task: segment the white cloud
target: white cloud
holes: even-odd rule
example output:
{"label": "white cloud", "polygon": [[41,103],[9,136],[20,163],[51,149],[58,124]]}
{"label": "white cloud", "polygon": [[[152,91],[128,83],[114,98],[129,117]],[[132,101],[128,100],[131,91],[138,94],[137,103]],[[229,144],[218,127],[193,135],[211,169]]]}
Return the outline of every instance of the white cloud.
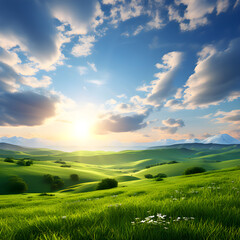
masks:
{"label": "white cloud", "polygon": [[217,3],[217,14],[219,14],[223,12],[226,12],[229,6],[229,0],[218,0]]}
{"label": "white cloud", "polygon": [[53,0],[49,2],[50,4],[50,8],[53,15],[53,16],[65,24],[69,24],[71,27],[71,31],[67,34],[87,34],[89,30],[96,28],[99,25],[103,22],[102,17],[103,19],[103,13],[100,6],[99,2],[96,0],[83,0],[79,1],[71,0],[66,1],[64,0]]}
{"label": "white cloud", "polygon": [[84,75],[87,74],[88,70],[88,68],[84,66],[79,66],[78,69],[80,75]]}
{"label": "white cloud", "polygon": [[139,25],[135,31],[133,33],[134,36],[138,35],[144,28],[142,25]]}
{"label": "white cloud", "polygon": [[[173,94],[175,87],[173,86],[174,78],[175,80],[176,71],[181,63],[183,54],[180,52],[171,52],[169,53],[164,55],[162,59],[164,63],[160,64],[156,64],[157,68],[163,70],[155,74],[156,80],[152,81],[150,85],[146,86],[146,85],[137,89],[139,90],[148,92],[148,94],[146,98],[142,99],[143,104],[152,105],[158,107],[162,105],[163,101],[164,101],[172,94]],[[141,102],[141,99],[137,99],[140,100]]]}
{"label": "white cloud", "polygon": [[194,109],[198,107],[207,107],[210,105],[216,105],[225,100],[230,101],[239,97],[240,95],[240,67],[239,69],[240,61],[240,39],[236,39],[231,41],[228,48],[222,51],[213,50],[209,49],[210,54],[205,54],[205,58],[201,57],[198,61],[195,71],[189,78],[185,86],[186,88],[184,92],[184,104],[189,108]]}
{"label": "white cloud", "polygon": [[95,85],[100,86],[105,84],[103,81],[99,80],[88,80],[87,82]]}
{"label": "white cloud", "polygon": [[11,66],[15,65],[19,63],[21,63],[21,61],[16,52],[12,51],[9,51],[0,47],[0,61]]}
{"label": "white cloud", "polygon": [[222,116],[216,119],[219,123],[224,123],[235,124],[239,125],[240,123],[240,111],[239,109],[237,110],[233,110],[229,112],[219,111],[213,116]]}
{"label": "white cloud", "polygon": [[38,80],[37,78],[33,77],[23,77],[22,84],[27,85],[25,86],[29,86],[33,88],[46,88],[52,83],[52,79],[48,76],[43,76],[42,79]]}
{"label": "white cloud", "polygon": [[175,96],[176,99],[181,99],[183,95],[183,90],[185,89],[182,88],[178,88],[176,93]]}
{"label": "white cloud", "polygon": [[97,67],[96,69],[95,63],[86,62],[88,63],[88,64],[94,72],[97,72]]}
{"label": "white cloud", "polygon": [[240,5],[240,0],[236,0],[236,1],[233,8],[235,9],[236,7]]}
{"label": "white cloud", "polygon": [[76,57],[86,56],[91,55],[92,51],[92,49],[94,45],[93,43],[96,41],[94,36],[93,35],[89,35],[87,36],[83,36],[79,37],[79,43],[74,46],[72,50],[72,54]]}
{"label": "white cloud", "polygon": [[[176,7],[171,6],[170,5],[168,9],[169,11],[169,19],[172,20],[179,22],[181,30],[186,31],[194,30],[199,27],[208,24],[208,15],[213,13],[216,8],[217,14],[219,14],[227,10],[229,5],[229,1],[227,0],[219,0],[215,1],[201,0],[202,1],[196,0],[175,0]],[[179,10],[177,9],[181,4],[185,5],[186,9],[183,16],[180,16]]]}
{"label": "white cloud", "polygon": [[126,37],[126,38],[130,36],[131,35],[127,32],[125,32],[121,34],[122,36]]}
{"label": "white cloud", "polygon": [[147,29],[150,30],[155,29],[159,29],[163,28],[166,24],[164,23],[162,17],[161,19],[159,15],[159,11],[156,11],[155,17],[153,17],[153,19],[147,23]]}
{"label": "white cloud", "polygon": [[120,94],[122,95],[117,95],[117,98],[127,98],[126,94]]}
{"label": "white cloud", "polygon": [[109,105],[114,105],[118,102],[114,99],[110,99],[106,101],[106,104]]}
{"label": "white cloud", "polygon": [[111,11],[110,19],[111,17],[111,23],[113,24],[117,24],[122,21],[124,22],[125,21],[129,19],[137,17],[141,15],[144,9],[142,4],[141,0],[133,0],[128,3],[127,3],[124,1],[119,1],[119,3],[122,2],[121,4],[117,4],[112,7],[110,13]]}
{"label": "white cloud", "polygon": [[102,0],[103,4],[107,4],[105,5],[109,4],[113,5],[119,1],[117,0]]}

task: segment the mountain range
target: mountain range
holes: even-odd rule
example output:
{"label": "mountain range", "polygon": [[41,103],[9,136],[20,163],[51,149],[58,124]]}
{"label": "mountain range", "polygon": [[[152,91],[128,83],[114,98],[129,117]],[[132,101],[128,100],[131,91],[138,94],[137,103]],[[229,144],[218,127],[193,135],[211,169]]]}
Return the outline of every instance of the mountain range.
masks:
{"label": "mountain range", "polygon": [[[218,134],[220,135],[215,135],[202,140],[196,138],[192,139],[181,139],[183,140],[166,139],[155,142],[146,143],[142,143],[137,145],[133,144],[129,146],[125,146],[121,145],[117,146],[108,146],[103,150],[112,150],[116,151],[125,150],[129,149],[130,150],[153,149],[167,147],[186,148],[190,148],[194,145],[195,147],[202,148],[220,148],[225,147],[221,145],[232,145],[239,144],[240,147],[240,141],[227,134]],[[0,140],[0,149],[6,150],[17,151],[23,151],[27,148],[47,148],[55,149],[50,143],[49,145],[41,139],[33,138],[35,139],[28,139],[20,137],[14,137],[8,138],[3,136]]]}

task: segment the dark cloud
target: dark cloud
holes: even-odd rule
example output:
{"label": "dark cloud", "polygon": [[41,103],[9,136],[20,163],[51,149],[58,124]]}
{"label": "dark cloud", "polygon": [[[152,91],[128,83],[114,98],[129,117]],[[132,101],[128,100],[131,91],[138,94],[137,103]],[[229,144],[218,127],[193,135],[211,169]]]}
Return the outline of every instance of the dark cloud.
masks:
{"label": "dark cloud", "polygon": [[155,127],[154,129],[160,130],[162,132],[170,134],[173,134],[177,132],[179,128],[181,128],[185,126],[185,124],[183,120],[181,119],[177,119],[169,118],[167,119],[162,121],[162,123],[166,126],[162,127]]}
{"label": "dark cloud", "polygon": [[204,138],[208,138],[214,136],[208,133],[205,133],[201,136]]}
{"label": "dark cloud", "polygon": [[45,119],[55,116],[55,106],[58,101],[56,97],[48,97],[32,92],[16,92],[14,93],[6,93],[0,94],[0,126],[28,126],[41,125]]}
{"label": "dark cloud", "polygon": [[4,63],[0,62],[0,126],[21,126],[19,125],[30,126],[39,125],[43,123],[45,119],[55,116],[55,104],[59,101],[57,96],[46,92],[41,94],[30,91],[21,92],[18,90],[22,88],[23,81],[22,77],[17,74],[11,67]]}
{"label": "dark cloud", "polygon": [[21,80],[21,77],[8,65],[1,62],[0,63],[0,93],[3,92],[9,92],[14,91],[19,87],[18,83],[19,84]]}
{"label": "dark cloud", "polygon": [[178,127],[155,127],[154,129],[160,130],[161,131],[165,133],[172,134],[176,133],[178,129]]}
{"label": "dark cloud", "polygon": [[184,104],[188,105],[188,108],[205,107],[211,105],[215,105],[225,100],[232,100],[238,98],[240,94],[240,38],[239,38],[232,41],[227,49],[223,51],[216,51],[215,49],[211,49],[206,52],[206,48],[203,50],[204,58],[200,58],[197,65],[195,69],[195,73],[191,75],[186,84],[187,89],[185,91],[184,100]]}
{"label": "dark cloud", "polygon": [[182,119],[178,119],[168,118],[167,120],[163,120],[162,122],[165,126],[172,127],[184,127],[185,125],[183,120]]}
{"label": "dark cloud", "polygon": [[0,34],[11,39],[13,35],[17,39],[17,43],[25,47],[29,51],[31,55],[35,57],[41,61],[49,61],[49,59],[54,58],[57,53],[56,34],[56,28],[55,30],[53,19],[46,5],[45,1],[29,0],[20,1],[18,0],[0,0]]}
{"label": "dark cloud", "polygon": [[123,116],[119,114],[108,114],[107,118],[102,119],[97,123],[95,127],[97,135],[98,134],[105,134],[109,132],[129,132],[138,130],[147,127],[147,123],[143,121],[148,117],[152,109],[148,109],[150,110],[147,110],[143,113],[139,114],[135,114],[128,116]]}

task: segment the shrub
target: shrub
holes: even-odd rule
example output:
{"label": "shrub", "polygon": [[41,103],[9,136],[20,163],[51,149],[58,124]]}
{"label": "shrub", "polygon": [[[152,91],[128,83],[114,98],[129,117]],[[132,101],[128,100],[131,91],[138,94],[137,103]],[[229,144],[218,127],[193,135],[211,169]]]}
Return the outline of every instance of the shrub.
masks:
{"label": "shrub", "polygon": [[200,167],[189,167],[191,168],[187,168],[184,172],[185,175],[196,174],[197,173],[201,173],[206,171],[204,168]]}
{"label": "shrub", "polygon": [[79,174],[71,174],[70,177],[71,180],[74,181],[79,181],[80,179],[78,175]]}
{"label": "shrub", "polygon": [[39,194],[39,196],[55,196],[55,194],[49,194],[44,192],[44,193]]}
{"label": "shrub", "polygon": [[146,178],[149,178],[147,179],[153,178],[153,175],[151,174],[147,174],[143,176]]}
{"label": "shrub", "polygon": [[64,165],[61,165],[61,167],[68,167],[68,168],[72,166],[67,164],[66,164],[62,164]]}
{"label": "shrub", "polygon": [[56,160],[55,163],[65,164],[67,163],[63,161],[60,159],[58,160]]}
{"label": "shrub", "polygon": [[118,186],[118,182],[114,179],[106,178],[107,179],[103,179],[99,184],[98,182],[97,189],[98,190],[107,189],[114,188]]}
{"label": "shrub", "polygon": [[156,177],[155,180],[158,181],[163,181],[163,178],[159,177]]}
{"label": "shrub", "polygon": [[26,192],[28,189],[28,187],[24,180],[16,176],[14,177],[12,177],[9,179],[8,186],[9,193],[17,194]]}
{"label": "shrub", "polygon": [[167,175],[163,173],[159,173],[152,178],[166,178],[167,176]]}
{"label": "shrub", "polygon": [[8,157],[4,159],[4,162],[14,163],[14,162],[13,158]]}
{"label": "shrub", "polygon": [[168,162],[168,164],[174,164],[179,162],[176,161],[172,161]]}

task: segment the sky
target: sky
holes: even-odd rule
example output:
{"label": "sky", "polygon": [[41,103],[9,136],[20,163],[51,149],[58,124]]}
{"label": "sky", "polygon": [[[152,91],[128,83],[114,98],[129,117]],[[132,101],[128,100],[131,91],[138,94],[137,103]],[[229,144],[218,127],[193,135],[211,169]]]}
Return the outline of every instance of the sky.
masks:
{"label": "sky", "polygon": [[57,146],[73,146],[79,149],[88,146],[96,148],[103,146],[153,143],[167,139],[202,139],[216,134],[227,133],[240,140],[240,0],[79,0],[0,0],[0,139],[21,139],[24,143]]}

